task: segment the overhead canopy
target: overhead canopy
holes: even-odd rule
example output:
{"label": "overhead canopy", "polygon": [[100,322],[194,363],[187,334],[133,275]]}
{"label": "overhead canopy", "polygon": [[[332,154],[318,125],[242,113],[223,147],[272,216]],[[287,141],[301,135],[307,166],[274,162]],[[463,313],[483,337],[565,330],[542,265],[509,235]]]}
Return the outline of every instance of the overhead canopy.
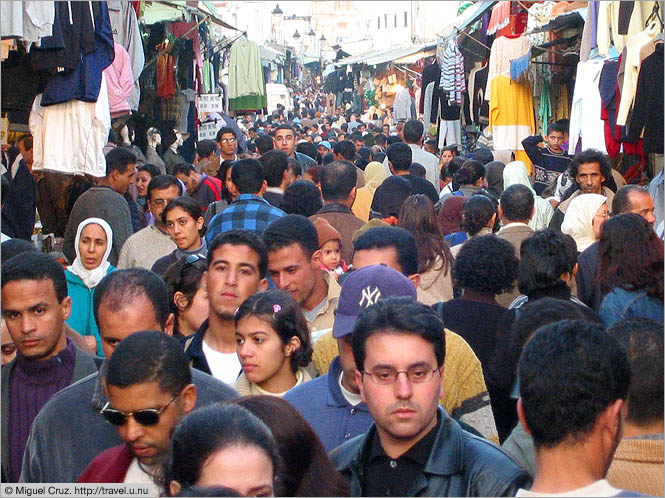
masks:
{"label": "overhead canopy", "polygon": [[481,0],[474,3],[474,4],[468,7],[439,33],[439,37],[446,38],[453,34],[456,27],[460,31],[475,23],[478,20],[497,2],[489,0]]}
{"label": "overhead canopy", "polygon": [[273,62],[280,64],[284,63],[286,58],[285,54],[284,54],[273,48],[264,46],[259,46],[259,54],[261,59],[266,61]]}
{"label": "overhead canopy", "polygon": [[211,21],[225,28],[233,30],[241,31],[220,19],[217,11],[212,2],[204,1],[200,7],[198,2],[194,2],[182,0],[160,0],[158,1],[146,2],[144,13],[142,19],[145,24],[153,24],[157,22],[168,21],[177,21],[182,20],[182,15],[186,12],[196,14],[200,16],[209,16]]}
{"label": "overhead canopy", "polygon": [[[390,49],[375,50],[336,61],[335,64],[339,66],[363,63],[369,65],[374,65],[383,64],[388,62],[401,63],[409,63],[408,57],[423,52],[426,47],[420,45]],[[417,60],[425,55],[418,55]]]}

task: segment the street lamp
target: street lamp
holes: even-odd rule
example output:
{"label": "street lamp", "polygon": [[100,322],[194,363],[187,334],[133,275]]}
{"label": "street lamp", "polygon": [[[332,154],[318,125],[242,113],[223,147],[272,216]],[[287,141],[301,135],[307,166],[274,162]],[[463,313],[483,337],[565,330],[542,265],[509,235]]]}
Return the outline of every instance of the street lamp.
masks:
{"label": "street lamp", "polygon": [[282,36],[283,34],[281,25],[283,17],[283,12],[277,3],[275,9],[271,13],[272,21],[271,31],[272,29],[272,39],[273,43],[283,43]]}
{"label": "street lamp", "polygon": [[292,39],[298,40],[302,37],[301,36],[298,32],[297,29],[296,30],[292,37],[294,38]]}

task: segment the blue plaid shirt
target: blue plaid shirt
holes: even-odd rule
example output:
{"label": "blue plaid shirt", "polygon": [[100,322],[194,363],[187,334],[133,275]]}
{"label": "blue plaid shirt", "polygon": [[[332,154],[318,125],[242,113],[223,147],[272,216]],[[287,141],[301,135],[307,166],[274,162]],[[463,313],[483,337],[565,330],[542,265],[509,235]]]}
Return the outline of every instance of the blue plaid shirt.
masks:
{"label": "blue plaid shirt", "polygon": [[225,209],[213,217],[210,222],[206,236],[206,241],[210,245],[213,239],[219,234],[232,229],[242,229],[250,231],[261,237],[264,231],[271,222],[285,215],[283,211],[273,206],[263,198],[252,194],[241,194]]}

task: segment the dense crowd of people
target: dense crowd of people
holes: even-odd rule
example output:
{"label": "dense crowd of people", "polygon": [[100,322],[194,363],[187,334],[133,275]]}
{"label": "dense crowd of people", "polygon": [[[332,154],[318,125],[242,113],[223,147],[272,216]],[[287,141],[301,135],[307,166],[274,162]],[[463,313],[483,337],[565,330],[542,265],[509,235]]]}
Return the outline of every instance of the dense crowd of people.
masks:
{"label": "dense crowd of people", "polygon": [[[219,129],[215,140],[198,140],[192,157],[185,158],[179,137],[162,149],[159,129],[150,127],[144,148],[130,142],[135,130],[112,133],[105,151],[106,177],[65,182],[68,188],[43,188],[52,173],[32,171],[32,138],[26,134],[2,154],[7,171],[2,177],[2,482],[99,482],[147,484],[156,496],[663,496],[663,172],[646,187],[627,184],[602,153],[591,149],[568,155],[566,122],[551,123],[547,135],[524,140],[534,173],[521,161],[499,162],[489,149],[439,148],[419,119],[396,123],[388,111],[358,115],[343,107],[327,113],[325,100],[311,90],[296,95],[292,111],[282,108],[268,115],[248,114]],[[54,233],[50,254],[41,254],[31,242],[37,214],[43,234]]]}

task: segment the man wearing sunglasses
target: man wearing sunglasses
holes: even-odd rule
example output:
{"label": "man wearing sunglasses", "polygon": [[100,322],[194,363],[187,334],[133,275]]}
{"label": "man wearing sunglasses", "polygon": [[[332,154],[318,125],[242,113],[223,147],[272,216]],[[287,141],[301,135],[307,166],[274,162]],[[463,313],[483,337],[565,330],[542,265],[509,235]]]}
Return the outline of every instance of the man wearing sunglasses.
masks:
{"label": "man wearing sunglasses", "polygon": [[513,496],[519,488],[530,485],[530,476],[498,447],[463,430],[437,402],[443,393],[442,378],[444,374],[445,340],[442,322],[431,308],[408,297],[389,297],[363,310],[355,324],[352,335],[352,349],[356,368],[355,381],[374,421],[368,432],[345,442],[330,454],[336,468],[349,482],[351,496]]}
{"label": "man wearing sunglasses", "polygon": [[[173,331],[173,317],[169,309],[168,291],[163,280],[153,273],[144,269],[134,268],[110,273],[96,286],[93,305],[106,358],[100,369],[101,374],[91,375],[54,395],[37,415],[31,429],[24,455],[20,482],[74,482],[98,453],[123,442],[116,429],[108,423],[100,411],[109,400],[103,388],[103,379],[106,374],[108,362],[121,342],[137,332],[147,330],[160,330],[171,336]],[[191,370],[192,381],[197,391],[196,408],[238,396],[232,388],[202,372]]]}
{"label": "man wearing sunglasses", "polygon": [[120,344],[109,361],[104,387],[109,400],[100,411],[108,423],[114,426],[124,443],[105,450],[94,459],[76,482],[142,483],[152,485],[155,497],[161,493],[154,481],[160,467],[168,456],[170,433],[184,416],[193,410],[197,396],[185,355],[179,343],[174,339],[160,332],[148,331],[133,334]]}

